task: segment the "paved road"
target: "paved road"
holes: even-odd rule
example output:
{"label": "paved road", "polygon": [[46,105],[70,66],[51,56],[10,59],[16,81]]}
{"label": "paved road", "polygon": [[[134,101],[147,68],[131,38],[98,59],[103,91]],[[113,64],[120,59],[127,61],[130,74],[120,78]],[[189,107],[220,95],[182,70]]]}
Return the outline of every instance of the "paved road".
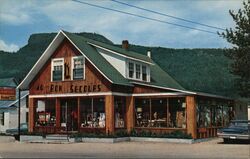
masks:
{"label": "paved road", "polygon": [[228,159],[249,159],[250,153],[250,145],[242,144],[222,144],[220,139],[218,139],[207,142],[192,144],[180,144],[158,143],[134,142],[126,142],[111,144],[113,143],[82,143],[60,144],[42,144],[10,142],[4,142],[0,143],[0,158],[16,158],[20,157],[25,158],[180,158],[180,159],[184,158],[197,159],[195,158],[219,159],[223,158]]}

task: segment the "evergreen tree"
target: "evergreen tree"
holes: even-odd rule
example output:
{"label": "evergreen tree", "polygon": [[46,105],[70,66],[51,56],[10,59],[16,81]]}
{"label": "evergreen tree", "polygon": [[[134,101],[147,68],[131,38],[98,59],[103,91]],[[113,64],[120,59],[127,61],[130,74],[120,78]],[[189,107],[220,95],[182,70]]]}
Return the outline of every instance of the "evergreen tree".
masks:
{"label": "evergreen tree", "polygon": [[222,33],[218,33],[221,37],[225,38],[229,43],[233,44],[233,48],[227,49],[226,51],[226,55],[233,60],[231,71],[234,74],[238,77],[235,82],[239,92],[238,92],[240,96],[250,98],[250,0],[248,0],[243,2],[243,9],[239,9],[238,12],[234,12],[233,10],[229,10],[229,13],[233,19],[236,25],[232,30],[232,28],[226,29],[226,31]]}

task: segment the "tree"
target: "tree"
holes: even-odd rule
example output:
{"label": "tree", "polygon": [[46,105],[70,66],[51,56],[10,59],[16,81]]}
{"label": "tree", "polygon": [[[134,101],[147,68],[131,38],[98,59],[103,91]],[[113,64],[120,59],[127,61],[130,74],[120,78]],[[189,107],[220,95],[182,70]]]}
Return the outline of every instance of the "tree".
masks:
{"label": "tree", "polygon": [[226,31],[221,33],[217,33],[222,37],[225,38],[229,43],[233,44],[233,48],[227,49],[226,50],[226,56],[228,56],[231,60],[232,58],[231,73],[232,73],[237,76],[236,82],[236,86],[238,90],[239,95],[243,97],[250,98],[250,0],[248,0],[243,2],[243,9],[239,9],[236,13],[233,10],[229,10],[229,13],[232,17],[235,23],[235,27],[233,30],[232,28],[226,29]]}

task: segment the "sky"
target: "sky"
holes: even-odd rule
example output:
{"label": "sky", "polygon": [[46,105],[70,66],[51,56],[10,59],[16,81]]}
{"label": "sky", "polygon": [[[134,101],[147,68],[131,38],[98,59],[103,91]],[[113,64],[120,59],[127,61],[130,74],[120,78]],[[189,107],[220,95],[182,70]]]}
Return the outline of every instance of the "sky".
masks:
{"label": "sky", "polygon": [[[122,40],[127,40],[132,44],[150,46],[173,48],[220,48],[231,47],[231,45],[224,39],[215,34],[200,31],[167,24],[120,13],[95,7],[69,0],[0,0],[0,50],[8,51],[12,52],[17,50],[27,44],[30,35],[36,33],[44,33],[57,32],[61,30],[72,32],[89,32],[98,33],[106,37],[115,43],[120,44]],[[233,28],[235,25],[228,11],[231,9],[236,11],[241,8],[243,0],[118,0],[129,4],[166,14],[185,19],[197,22],[222,28]],[[142,16],[189,27],[216,32],[220,30],[202,26],[141,10],[107,0],[78,0],[85,2],[101,6],[135,14]]]}

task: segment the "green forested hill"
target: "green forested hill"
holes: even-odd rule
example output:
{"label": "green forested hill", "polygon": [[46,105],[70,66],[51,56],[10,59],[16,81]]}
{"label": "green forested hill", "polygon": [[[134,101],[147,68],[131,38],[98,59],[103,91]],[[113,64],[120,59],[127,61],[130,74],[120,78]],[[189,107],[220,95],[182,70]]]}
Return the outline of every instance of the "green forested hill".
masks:
{"label": "green forested hill", "polygon": [[[0,52],[0,78],[14,77],[18,80],[16,81],[21,81],[32,67],[56,35],[56,33],[42,33],[38,34],[32,34],[28,40],[28,44],[21,48],[15,53],[9,53],[1,51]],[[88,38],[107,43],[112,44],[114,44],[112,42],[103,36],[98,34],[92,33],[78,33],[78,34]]]}
{"label": "green forested hill", "polygon": [[234,81],[235,77],[230,72],[230,61],[224,54],[223,49],[176,49],[157,47],[146,47],[133,45],[129,47],[132,50],[143,53],[145,55],[147,54],[147,50],[151,50],[151,55],[153,60],[157,63],[167,72],[174,78],[185,88],[189,90],[200,92],[211,93],[228,96],[233,96],[236,94],[234,86]]}
{"label": "green forested hill", "polygon": [[[157,47],[149,47],[134,45],[130,45],[129,49],[142,54],[146,55],[147,51],[151,49],[152,55],[152,59],[157,63],[167,72],[174,78],[185,88],[189,90],[210,93],[221,95],[233,96],[235,93],[234,84],[233,82],[235,77],[229,73],[230,60],[224,56],[223,49],[176,49]],[[43,33],[41,34],[35,34],[31,35],[29,39],[28,44],[23,47],[15,53],[9,53],[0,51],[0,78],[11,77],[15,77],[20,81],[28,72],[47,47],[57,33]],[[99,41],[111,44],[114,44],[102,35],[90,33],[78,33],[79,35]]]}

